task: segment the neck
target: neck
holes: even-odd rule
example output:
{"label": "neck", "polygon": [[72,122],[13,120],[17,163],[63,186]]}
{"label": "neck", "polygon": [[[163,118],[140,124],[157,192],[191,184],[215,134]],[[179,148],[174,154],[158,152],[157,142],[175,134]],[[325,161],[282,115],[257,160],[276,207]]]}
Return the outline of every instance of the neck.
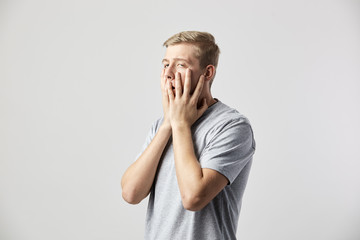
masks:
{"label": "neck", "polygon": [[198,106],[199,107],[201,107],[203,99],[205,98],[206,100],[206,102],[208,106],[209,107],[217,102],[217,100],[216,99],[212,97],[211,92],[207,92],[207,94],[204,94],[199,97]]}
{"label": "neck", "polygon": [[217,102],[217,100],[215,98],[211,98],[208,102],[208,98],[207,101],[208,107],[209,107]]}

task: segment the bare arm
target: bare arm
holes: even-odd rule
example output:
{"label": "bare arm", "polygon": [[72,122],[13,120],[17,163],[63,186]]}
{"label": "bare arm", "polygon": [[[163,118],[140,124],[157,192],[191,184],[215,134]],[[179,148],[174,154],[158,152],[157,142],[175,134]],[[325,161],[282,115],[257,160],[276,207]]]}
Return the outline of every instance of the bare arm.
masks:
{"label": "bare arm", "polygon": [[226,177],[214,170],[210,169],[202,169],[195,155],[193,147],[191,132],[190,128],[182,127],[176,127],[173,131],[173,142],[175,159],[176,173],[184,208],[195,211],[201,210],[205,206],[227,185],[228,181]]}
{"label": "bare arm", "polygon": [[167,112],[169,107],[169,100],[167,96],[166,89],[165,85],[167,81],[164,75],[164,69],[161,75],[161,79],[162,101],[164,113],[164,118],[163,122],[155,136],[149,145],[138,159],[127,169],[122,178],[121,183],[122,191],[122,195],[125,201],[132,204],[136,204],[142,201],[149,193],[154,180],[159,161],[164,150],[171,135],[171,127]]}
{"label": "bare arm", "polygon": [[121,181],[122,191],[122,195],[125,201],[132,204],[136,204],[142,201],[149,193],[154,180],[158,164],[164,149],[168,141],[171,134],[171,128],[163,124],[159,129],[155,136],[149,145],[139,158],[127,169],[123,176]]}
{"label": "bare arm", "polygon": [[176,96],[172,93],[170,84],[168,87],[168,94],[170,101],[170,120],[172,128],[174,154],[175,160],[176,174],[184,208],[195,211],[200,210],[210,202],[228,183],[228,179],[217,171],[209,169],[202,169],[198,160],[194,152],[191,130],[192,124],[205,112],[208,107],[206,101],[203,101],[202,107],[198,108],[198,101],[204,82],[204,76],[201,76],[197,86],[192,96],[190,96],[190,85],[191,73],[188,69],[184,86],[184,91],[182,92],[180,81],[180,76],[178,73],[175,80]]}

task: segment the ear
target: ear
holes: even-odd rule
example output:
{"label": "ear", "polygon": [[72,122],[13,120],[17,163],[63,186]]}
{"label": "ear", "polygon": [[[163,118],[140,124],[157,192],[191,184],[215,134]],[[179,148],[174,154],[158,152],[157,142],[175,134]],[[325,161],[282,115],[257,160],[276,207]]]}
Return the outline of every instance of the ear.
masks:
{"label": "ear", "polygon": [[204,75],[205,77],[205,81],[209,81],[213,79],[215,75],[215,70],[216,72],[215,66],[211,65],[207,65],[209,66],[206,66]]}

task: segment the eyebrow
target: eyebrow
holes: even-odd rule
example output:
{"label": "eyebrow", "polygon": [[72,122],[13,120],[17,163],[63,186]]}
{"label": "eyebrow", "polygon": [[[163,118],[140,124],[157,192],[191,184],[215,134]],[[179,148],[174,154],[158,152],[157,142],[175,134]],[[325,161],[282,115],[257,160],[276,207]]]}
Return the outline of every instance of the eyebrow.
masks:
{"label": "eyebrow", "polygon": [[[183,61],[189,64],[192,62],[188,60],[183,58],[173,58],[173,60],[178,61]],[[164,58],[162,61],[162,63],[167,62],[169,62],[169,60]]]}

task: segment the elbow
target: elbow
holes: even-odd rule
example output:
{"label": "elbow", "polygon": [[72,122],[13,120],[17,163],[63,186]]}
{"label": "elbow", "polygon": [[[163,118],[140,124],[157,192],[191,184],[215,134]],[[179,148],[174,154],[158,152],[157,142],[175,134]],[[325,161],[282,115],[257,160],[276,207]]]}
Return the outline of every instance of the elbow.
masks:
{"label": "elbow", "polygon": [[189,196],[187,197],[182,197],[182,202],[183,206],[186,210],[193,211],[199,211],[203,209],[207,204],[208,203],[204,201],[203,198],[196,196]]}
{"label": "elbow", "polygon": [[141,201],[134,197],[134,196],[123,192],[122,195],[123,198],[127,203],[135,205],[136,204],[140,203]]}
{"label": "elbow", "polygon": [[139,204],[141,202],[142,198],[141,199],[133,188],[132,190],[125,187],[123,187],[122,190],[122,196],[123,198],[127,203],[135,205],[135,204]]}

